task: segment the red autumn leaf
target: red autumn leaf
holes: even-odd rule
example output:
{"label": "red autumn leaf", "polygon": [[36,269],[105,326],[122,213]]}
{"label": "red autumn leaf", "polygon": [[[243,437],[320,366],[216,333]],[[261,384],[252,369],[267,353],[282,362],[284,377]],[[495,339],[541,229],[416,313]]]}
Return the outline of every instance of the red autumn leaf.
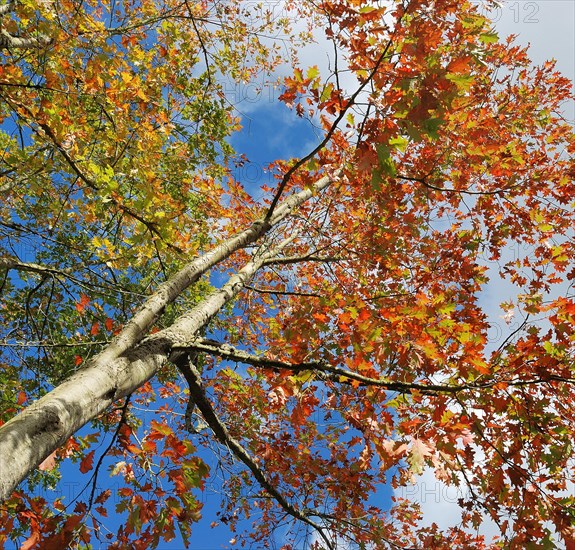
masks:
{"label": "red autumn leaf", "polygon": [[75,506],[74,508],[74,512],[77,514],[83,514],[87,511],[87,507],[86,503],[82,502],[83,501],[78,501]]}
{"label": "red autumn leaf", "polygon": [[304,396],[303,398],[298,400],[292,411],[291,416],[291,420],[294,426],[299,426],[303,425],[314,410],[317,400],[311,396]]}
{"label": "red autumn leaf", "polygon": [[564,300],[562,304],[564,311],[571,315],[575,316],[575,302],[571,300]]}
{"label": "red autumn leaf", "polygon": [[108,517],[108,513],[106,508],[103,506],[99,506],[95,508],[98,513],[102,516],[104,517]]}
{"label": "red autumn leaf", "polygon": [[84,294],[81,294],[79,302],[77,302],[75,306],[77,311],[81,314],[88,305],[89,305],[90,301],[89,297]]}
{"label": "red autumn leaf", "polygon": [[96,451],[92,450],[83,458],[80,464],[80,469],[81,473],[86,473],[91,470],[93,466],[93,461],[95,452]]}
{"label": "red autumn leaf", "polygon": [[110,318],[106,318],[105,322],[105,326],[108,331],[112,331],[114,324],[113,320]]}
{"label": "red autumn leaf", "polygon": [[40,540],[40,533],[37,529],[32,530],[32,531],[29,537],[24,541],[20,547],[20,550],[30,550],[36,546],[36,545]]}
{"label": "red autumn leaf", "polygon": [[66,506],[65,505],[61,500],[57,500],[54,502],[54,506],[58,511],[62,512],[66,510]]}
{"label": "red autumn leaf", "polygon": [[106,489],[99,494],[94,501],[95,503],[102,504],[107,500],[109,499],[112,493],[110,489]]}
{"label": "red autumn leaf", "polygon": [[124,497],[128,497],[132,496],[134,492],[133,491],[131,488],[127,487],[123,487],[118,490],[118,494],[119,494]]}
{"label": "red autumn leaf", "polygon": [[69,517],[68,517],[65,523],[63,530],[64,532],[71,533],[76,529],[81,522],[84,516],[80,515],[74,515]]}
{"label": "red autumn leaf", "polygon": [[99,333],[100,329],[100,325],[98,322],[94,322],[92,325],[90,332],[90,334],[95,336],[96,335]]}

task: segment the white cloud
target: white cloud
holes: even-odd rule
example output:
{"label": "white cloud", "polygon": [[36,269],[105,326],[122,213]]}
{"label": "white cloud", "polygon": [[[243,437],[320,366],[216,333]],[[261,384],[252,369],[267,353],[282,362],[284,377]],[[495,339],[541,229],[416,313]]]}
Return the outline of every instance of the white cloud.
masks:
{"label": "white cloud", "polygon": [[[433,469],[427,468],[422,475],[418,476],[413,484],[399,489],[395,492],[395,496],[413,501],[419,504],[422,516],[420,527],[427,527],[435,524],[442,530],[461,524],[461,510],[458,499],[470,497],[463,483],[460,487],[449,486],[436,478]],[[499,534],[499,529],[493,521],[486,517],[477,534],[482,535],[488,541]]]}

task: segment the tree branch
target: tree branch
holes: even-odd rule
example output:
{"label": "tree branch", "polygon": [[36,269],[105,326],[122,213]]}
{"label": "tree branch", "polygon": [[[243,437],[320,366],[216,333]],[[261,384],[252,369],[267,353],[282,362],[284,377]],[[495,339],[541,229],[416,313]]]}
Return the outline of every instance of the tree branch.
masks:
{"label": "tree branch", "polygon": [[198,28],[196,21],[193,15],[192,16],[193,11],[187,0],[184,0],[189,13],[189,19],[191,20],[192,24],[200,45],[206,66],[208,78],[207,88],[211,86],[212,82],[212,77],[211,70],[208,58],[208,52]]}
{"label": "tree branch", "polygon": [[251,225],[215,246],[203,256],[196,257],[156,290],[142,305],[112,343],[68,379],[0,427],[0,452],[3,474],[0,478],[0,501],[6,499],[21,480],[83,425],[102,412],[112,403],[131,393],[156,374],[167,362],[175,346],[193,339],[201,328],[244,288],[264,262],[280,252],[290,239],[286,240],[271,253],[266,253],[249,262],[214,293],[206,297],[194,308],[178,318],[170,327],[146,338],[149,329],[165,309],[208,270],[247,245],[260,241],[267,232],[293,213],[296,208],[331,185],[342,169],[335,168],[306,188],[294,193],[277,206],[272,215],[255,220]]}
{"label": "tree branch", "polygon": [[6,4],[0,5],[0,17],[4,16],[5,15],[14,10],[15,6],[15,1],[13,0],[9,0]]}
{"label": "tree branch", "polygon": [[[101,356],[98,361],[116,358],[143,338],[146,332],[161,314],[167,305],[171,304],[180,294],[199,279],[208,269],[247,245],[255,242],[271,228],[290,215],[295,208],[332,183],[333,179],[325,175],[317,181],[311,189],[307,189],[294,194],[283,202],[269,222],[259,219],[253,222],[251,226],[219,244],[207,253],[194,259],[167,281],[161,284],[153,295],[148,298]],[[336,171],[335,178],[340,172]]]}
{"label": "tree branch", "polygon": [[[48,37],[40,35],[38,38],[23,38],[10,35],[8,32],[2,29],[0,32],[0,48],[15,49],[37,49],[46,47],[52,43],[52,39]],[[10,4],[1,7],[4,8]],[[1,11],[0,15],[3,15]]]}
{"label": "tree branch", "polygon": [[441,192],[449,193],[462,194],[474,196],[476,195],[480,196],[495,195],[499,195],[504,193],[519,186],[519,184],[511,185],[503,188],[490,191],[470,191],[466,189],[459,189],[440,187],[434,185],[427,182],[427,176],[423,177],[411,177],[398,174],[395,177],[402,180],[420,183],[424,186],[430,189]]}
{"label": "tree branch", "polygon": [[225,359],[248,364],[257,367],[272,369],[290,370],[294,372],[311,371],[327,374],[326,379],[340,383],[348,383],[353,380],[365,386],[375,386],[391,391],[396,391],[402,393],[411,393],[415,391],[428,394],[443,393],[455,394],[464,391],[490,388],[497,384],[506,384],[510,386],[523,386],[553,382],[560,382],[575,384],[575,379],[554,375],[546,377],[527,380],[495,380],[482,383],[464,384],[431,384],[399,382],[386,379],[369,377],[340,367],[334,366],[324,361],[313,361],[297,363],[290,363],[279,360],[267,358],[262,355],[254,355],[226,344],[208,339],[197,339],[185,345],[174,348],[198,351],[221,357]]}
{"label": "tree branch", "polygon": [[269,220],[273,215],[275,209],[284,191],[287,184],[295,172],[308,161],[314,157],[317,153],[323,149],[332,137],[341,121],[345,116],[349,109],[354,105],[357,98],[362,92],[375,75],[383,61],[387,57],[390,47],[392,46],[394,37],[393,36],[388,41],[382,53],[378,58],[366,79],[350,97],[345,106],[340,105],[341,109],[338,115],[322,140],[312,151],[305,156],[301,158],[290,167],[284,175],[276,191],[265,216],[265,220]]}
{"label": "tree branch", "polygon": [[301,292],[293,291],[282,291],[278,290],[266,289],[258,288],[247,284],[243,286],[249,290],[259,293],[266,294],[282,295],[289,296],[312,297],[321,297],[321,295],[314,293]]}
{"label": "tree branch", "polygon": [[336,262],[344,260],[342,257],[330,256],[323,257],[311,255],[304,255],[302,256],[292,256],[272,259],[266,262],[265,261],[265,265],[284,265],[297,263],[305,261],[322,262],[328,263],[329,262]]}
{"label": "tree branch", "polygon": [[96,346],[102,346],[110,343],[110,340],[105,340],[82,342],[55,343],[40,341],[16,342],[10,342],[5,339],[0,341],[0,347],[17,348],[72,348]]}
{"label": "tree branch", "polygon": [[311,519],[303,512],[294,507],[277,489],[243,446],[230,434],[225,425],[220,419],[207,397],[202,386],[200,373],[191,361],[179,361],[179,367],[184,374],[189,385],[191,398],[214,433],[217,439],[230,450],[251,471],[255,478],[267,493],[271,495],[286,513],[316,530],[331,550],[335,548],[325,533],[323,527]]}
{"label": "tree branch", "polygon": [[73,270],[63,270],[50,267],[39,264],[26,262],[22,262],[16,258],[8,256],[2,256],[0,259],[0,269],[4,268],[7,269],[15,269],[19,271],[24,271],[45,274],[60,275],[68,277]]}
{"label": "tree branch", "polygon": [[118,438],[121,429],[127,422],[127,418],[129,403],[130,405],[131,393],[126,398],[124,404],[121,409],[121,417],[111,440],[109,444],[99,458],[88,484],[92,483],[88,505],[88,509],[87,513],[89,513],[92,508],[94,501],[95,492],[97,489],[97,482],[100,469],[104,459],[112,448]]}
{"label": "tree branch", "polygon": [[194,433],[194,427],[192,421],[192,416],[196,406],[194,398],[191,392],[191,386],[195,383],[195,379],[190,367],[192,364],[196,369],[197,365],[196,363],[198,355],[197,351],[189,353],[185,352],[172,358],[172,361],[184,376],[190,390],[190,394],[184,416],[184,421],[186,429],[189,433]]}

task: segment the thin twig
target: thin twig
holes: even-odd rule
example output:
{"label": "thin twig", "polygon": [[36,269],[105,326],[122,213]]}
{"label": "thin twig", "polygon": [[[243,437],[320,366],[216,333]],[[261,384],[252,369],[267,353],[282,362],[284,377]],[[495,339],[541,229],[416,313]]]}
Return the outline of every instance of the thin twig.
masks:
{"label": "thin twig", "polygon": [[339,124],[360,94],[371,80],[388,54],[389,49],[393,43],[393,36],[387,43],[382,53],[377,60],[368,77],[351,96],[344,108],[341,109],[339,114],[322,140],[312,151],[294,163],[284,175],[272,200],[265,217],[266,221],[270,220],[272,216],[277,204],[281,197],[286,186],[294,173],[303,165],[313,157],[326,146],[335,132]]}

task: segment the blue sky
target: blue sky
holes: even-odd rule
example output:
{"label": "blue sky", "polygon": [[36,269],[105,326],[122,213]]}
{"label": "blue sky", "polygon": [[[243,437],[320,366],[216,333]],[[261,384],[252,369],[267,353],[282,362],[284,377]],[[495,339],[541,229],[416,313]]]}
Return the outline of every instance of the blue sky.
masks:
{"label": "blue sky", "polygon": [[[558,69],[575,83],[575,3],[571,0],[509,0],[501,2],[500,6],[493,11],[493,19],[500,39],[512,34],[517,36],[517,42],[523,45],[530,45],[530,57],[534,63],[539,64],[552,58],[556,59]],[[458,496],[456,488],[450,488],[437,480],[431,471],[427,469],[414,486],[405,488],[399,495],[419,501],[426,526],[434,522],[442,529],[460,522],[460,510],[457,502]],[[481,302],[492,326],[490,334],[490,345],[495,348],[514,330],[520,325],[517,317],[508,324],[502,319],[503,312],[498,305],[517,293],[517,289],[507,282],[500,280],[494,268],[490,273],[491,280],[482,293]],[[564,106],[564,116],[575,124],[575,101]],[[495,526],[488,521],[480,532],[487,535],[496,534]],[[525,249],[517,252],[525,254]]]}
{"label": "blue sky", "polygon": [[[255,198],[259,198],[259,187],[263,184],[272,185],[273,179],[265,166],[277,159],[287,159],[305,154],[317,144],[317,138],[310,123],[297,117],[293,111],[277,101],[278,91],[271,86],[264,88],[257,97],[252,90],[240,86],[227,89],[230,101],[237,103],[238,111],[242,117],[243,130],[232,138],[232,144],[238,153],[246,156],[249,162],[236,170],[236,179],[240,180]],[[204,504],[202,520],[192,526],[191,550],[212,550],[238,547],[231,542],[233,535],[227,526],[210,527],[220,509],[221,498],[217,493],[220,489],[213,455],[201,450],[200,455],[211,467],[211,478],[213,485],[208,484],[205,493],[198,492],[194,495]],[[65,497],[65,504],[76,499],[87,502],[91,489],[90,485],[80,496],[94,470],[84,475],[79,472],[79,463],[64,461],[61,468],[62,480],[53,492],[38,490],[36,494],[44,494],[49,501],[59,494]],[[110,476],[110,470],[120,458],[106,457],[99,472],[96,494],[109,487],[113,489],[115,482]],[[114,500],[113,495],[108,503],[110,517],[106,524],[114,533],[119,523],[119,518],[113,518]],[[158,546],[162,550],[174,550],[184,548],[181,540],[178,536],[174,541]],[[110,441],[111,433],[96,447],[95,464]],[[77,435],[85,435],[96,431],[92,426],[85,426]],[[144,413],[146,419],[145,426],[154,416],[154,412]],[[251,521],[240,523],[240,527],[251,529]],[[277,529],[279,547],[282,541],[282,529]],[[380,496],[386,500],[391,495],[388,491]],[[223,282],[223,277],[217,276],[213,283]],[[161,402],[153,404],[154,409],[160,408]],[[94,548],[98,548],[97,541],[93,541]]]}
{"label": "blue sky", "polygon": [[[293,112],[277,102],[279,90],[265,85],[259,95],[254,88],[231,86],[226,90],[230,101],[236,104],[242,118],[243,130],[232,138],[232,143],[237,152],[247,155],[249,163],[238,169],[237,176],[257,199],[259,185],[272,182],[271,175],[265,171],[265,165],[279,158],[287,159],[307,153],[316,143],[317,138],[310,123],[296,117]],[[558,59],[560,69],[572,79],[575,75],[575,3],[571,0],[541,0],[536,2],[528,1],[506,2],[495,12],[496,26],[501,37],[511,33],[518,34],[520,43],[532,43],[532,57],[537,63],[554,56]],[[458,508],[454,497],[432,477],[425,473],[413,491],[405,495],[420,500],[426,519],[447,525],[457,520]],[[195,550],[211,550],[236,547],[229,542],[233,536],[225,525],[213,529],[209,527],[220,505],[219,495],[207,493],[198,496],[204,503],[204,518],[193,527],[191,548]],[[78,474],[77,465],[66,464],[62,470],[63,480],[58,487],[58,491],[70,500],[88,480],[90,476]],[[507,290],[494,280],[483,297],[484,302],[494,320],[499,316],[498,304],[504,299],[503,295]],[[305,51],[304,61],[311,65],[324,63],[325,52],[319,47]],[[112,482],[107,466],[113,463],[114,459],[106,459],[97,484],[103,488]],[[159,546],[166,550],[183,548],[182,543],[177,541]],[[566,106],[566,116],[571,120],[575,120],[575,106]],[[380,494],[381,503],[387,501],[390,493],[387,489]],[[87,426],[81,433],[91,433],[93,429]]]}

